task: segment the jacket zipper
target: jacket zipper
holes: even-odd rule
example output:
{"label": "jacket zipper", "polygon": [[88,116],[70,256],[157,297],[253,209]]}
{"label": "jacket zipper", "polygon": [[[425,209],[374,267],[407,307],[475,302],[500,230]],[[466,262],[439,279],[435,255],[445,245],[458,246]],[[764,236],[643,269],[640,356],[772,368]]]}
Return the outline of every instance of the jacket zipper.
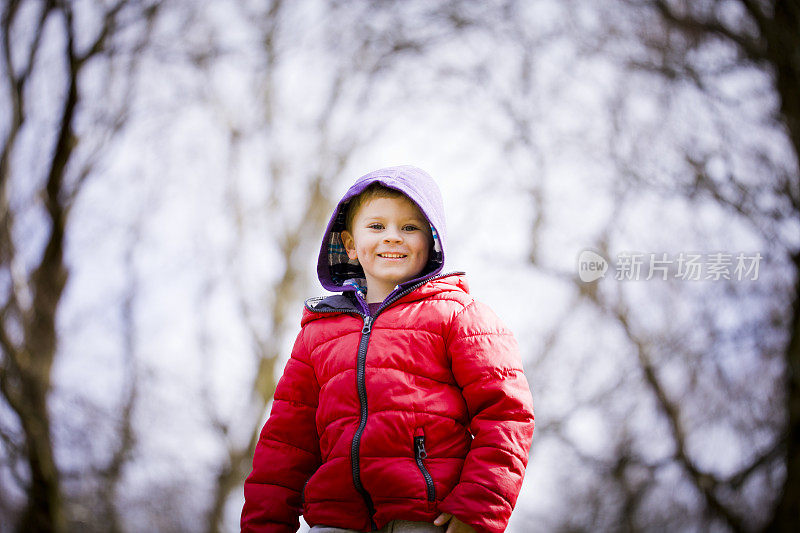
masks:
{"label": "jacket zipper", "polygon": [[360,459],[359,455],[361,438],[366,425],[368,415],[367,398],[365,380],[365,368],[367,347],[371,333],[371,327],[373,320],[372,316],[363,315],[364,323],[362,329],[357,358],[356,384],[360,402],[360,421],[353,438],[351,445],[351,456],[352,476],[355,487],[365,501],[370,517],[371,528],[374,530],[378,528],[373,518],[375,513],[374,506],[370,495],[363,486],[360,477]]}
{"label": "jacket zipper", "polygon": [[425,439],[424,435],[416,435],[414,439],[415,457],[416,463],[426,482],[426,486],[427,498],[429,502],[435,502],[435,488],[432,477],[422,461],[428,456],[425,447]]}
{"label": "jacket zipper", "polygon": [[[366,424],[368,416],[367,398],[365,380],[366,355],[373,322],[377,317],[379,313],[392,303],[427,283],[433,280],[465,273],[457,271],[428,278],[402,291],[389,300],[382,303],[376,311],[373,317],[356,310],[348,309],[334,309],[322,311],[309,308],[311,312],[326,313],[339,313],[344,312],[361,316],[364,322],[361,333],[357,357],[356,382],[360,403],[360,420],[351,444],[351,455],[352,475],[355,488],[363,497],[369,513],[372,530],[378,529],[374,519],[375,509],[370,495],[363,486],[360,477],[360,443]],[[426,479],[428,486],[428,498],[431,502],[435,496],[432,478],[425,468],[417,453],[417,463]],[[422,450],[424,453],[424,435],[421,442]]]}
{"label": "jacket zipper", "polygon": [[[371,333],[371,328],[374,318],[354,309],[334,309],[318,310],[308,306],[309,299],[306,303],[306,308],[313,312],[320,313],[344,313],[358,315],[364,320],[357,354],[356,383],[360,404],[360,420],[351,444],[351,457],[352,477],[355,488],[361,495],[368,510],[372,530],[378,529],[374,519],[375,509],[370,495],[363,486],[360,477],[360,461],[359,454],[360,442],[366,423],[368,414],[365,378],[365,367],[367,347]],[[317,301],[325,299],[321,297]]]}

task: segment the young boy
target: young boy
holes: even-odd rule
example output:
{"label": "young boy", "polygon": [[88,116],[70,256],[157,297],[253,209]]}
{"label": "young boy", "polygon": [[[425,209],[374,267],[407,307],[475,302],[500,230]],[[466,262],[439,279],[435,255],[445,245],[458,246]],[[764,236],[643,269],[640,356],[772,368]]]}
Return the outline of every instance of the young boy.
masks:
{"label": "young boy", "polygon": [[378,170],[359,178],[339,202],[327,227],[318,261],[318,275],[324,289],[343,294],[307,300],[302,319],[302,327],[275,393],[272,409],[255,451],[252,472],[246,480],[241,525],[243,531],[295,532],[302,513],[314,533],[352,531],[441,532],[454,533],[477,531],[503,532],[521,488],[534,426],[531,396],[513,335],[486,306],[470,297],[464,273],[441,274],[445,257],[445,219],[440,192],[430,176],[416,167],[402,166]]}

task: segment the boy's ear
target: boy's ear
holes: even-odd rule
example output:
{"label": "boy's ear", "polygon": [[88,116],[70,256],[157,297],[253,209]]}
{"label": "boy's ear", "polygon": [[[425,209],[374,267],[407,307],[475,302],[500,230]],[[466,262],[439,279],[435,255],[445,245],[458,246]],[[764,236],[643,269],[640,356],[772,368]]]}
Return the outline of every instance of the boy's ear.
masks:
{"label": "boy's ear", "polygon": [[347,254],[351,260],[357,258],[357,252],[356,252],[354,239],[351,233],[344,229],[341,233],[341,238]]}

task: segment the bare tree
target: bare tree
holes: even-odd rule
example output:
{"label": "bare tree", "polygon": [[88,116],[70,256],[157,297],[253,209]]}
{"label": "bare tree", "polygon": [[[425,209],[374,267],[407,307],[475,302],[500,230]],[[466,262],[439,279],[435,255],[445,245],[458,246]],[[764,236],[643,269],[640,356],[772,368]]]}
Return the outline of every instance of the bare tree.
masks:
{"label": "bare tree", "polygon": [[[782,239],[778,229],[787,224],[795,225],[800,218],[800,173],[797,166],[800,156],[800,63],[796,50],[800,49],[800,7],[796,2],[779,0],[774,2],[700,2],[686,3],[657,0],[635,6],[649,11],[656,17],[642,27],[641,37],[643,44],[653,52],[652,59],[635,62],[636,66],[659,75],[669,83],[689,83],[711,98],[719,98],[719,79],[750,68],[764,73],[778,102],[773,115],[764,118],[773,122],[775,130],[784,131],[791,147],[789,163],[764,174],[760,184],[731,164],[721,176],[711,168],[714,153],[686,153],[695,187],[733,212],[749,219],[777,241],[777,248],[786,254],[795,283],[787,320],[782,322],[787,341],[783,353],[785,368],[785,429],[776,435],[774,446],[729,478],[730,490],[736,490],[751,476],[775,463],[776,457],[785,456],[785,476],[776,507],[767,527],[770,531],[792,531],[800,520],[800,391],[800,251],[795,239]],[[713,514],[721,515],[733,530],[743,530],[742,518],[735,509],[718,500],[716,496],[726,484],[693,463],[683,444],[685,438],[678,407],[668,400],[656,373],[651,368],[646,356],[640,354],[643,370],[652,391],[657,396],[670,425],[679,450],[679,457]],[[718,60],[710,67],[699,59],[700,53],[719,45],[733,52]],[[765,190],[775,198],[774,208],[765,209],[763,199]],[[748,155],[769,162],[769,155],[755,150]]]}
{"label": "bare tree", "polygon": [[[623,447],[616,476],[627,494],[612,505],[620,506],[620,522],[629,530],[684,526],[686,519],[735,531],[753,530],[764,526],[787,531],[797,524],[792,435],[797,335],[797,287],[790,303],[784,296],[788,288],[784,273],[797,280],[797,242],[784,231],[798,222],[798,186],[796,124],[798,65],[790,50],[797,50],[797,9],[791,3],[725,2],[624,2],[601,14],[605,33],[587,41],[587,57],[626,65],[625,75],[608,101],[608,154],[621,186],[614,191],[612,217],[598,230],[594,248],[609,256],[626,226],[621,214],[635,206],[640,194],[653,194],[703,210],[713,205],[722,216],[741,221],[759,236],[770,267],[761,286],[727,285],[719,290],[671,286],[674,293],[653,289],[645,300],[639,287],[577,284],[576,290],[618,329],[630,343],[637,379],[627,391],[636,397],[649,398],[655,413],[652,429],[667,437],[671,453],[657,460],[645,458],[640,445]],[[724,424],[744,449],[731,467],[713,466],[712,444],[703,438]],[[673,495],[654,505],[646,500],[670,471],[693,503],[680,515],[667,512],[681,505]],[[780,353],[788,375],[785,404],[788,433],[783,432],[775,410],[779,402],[775,370]],[[657,121],[645,127],[631,107],[644,91],[661,107]],[[751,360],[755,372],[739,375],[725,360],[723,346],[739,347],[741,362]],[[656,301],[664,312],[652,314],[667,321],[643,320],[642,306]],[[783,491],[776,480],[784,452],[788,457]],[[679,301],[697,317],[688,324],[674,319],[685,313],[675,303]],[[722,326],[719,317],[738,309],[736,326]],[[736,301],[757,301],[764,311],[760,316]],[[680,117],[681,107],[691,100],[695,117]],[[772,519],[762,511],[782,493]],[[732,79],[750,80],[747,91],[727,83]],[[743,129],[742,124],[751,115],[756,128]],[[748,97],[763,107],[745,108]],[[769,104],[771,95],[778,97],[773,115]],[[759,127],[765,137],[751,135]],[[677,236],[684,229],[674,221]],[[652,520],[661,511],[663,519]]]}
{"label": "bare tree", "polygon": [[[77,20],[78,13],[72,3],[12,1],[4,3],[1,22],[4,80],[3,107],[6,111],[0,160],[0,273],[2,277],[2,305],[0,313],[0,393],[17,420],[2,420],[5,451],[12,469],[17,471],[17,462],[26,465],[21,478],[28,501],[17,528],[22,531],[65,531],[67,522],[59,465],[55,462],[51,421],[47,402],[52,389],[51,371],[58,353],[57,313],[70,268],[65,262],[65,244],[71,209],[102,153],[103,143],[124,124],[126,106],[112,106],[101,113],[102,129],[89,136],[77,124],[86,104],[82,87],[92,66],[109,62],[119,55],[136,52],[143,40],[125,41],[123,31],[142,21],[146,28],[139,35],[144,38],[156,12],[156,5],[119,1],[103,8],[98,15],[99,26],[89,37]],[[48,101],[39,101],[48,73],[61,64],[55,97]],[[39,219],[47,232],[32,239],[30,229],[20,229],[20,220]],[[47,141],[38,146],[22,138],[38,130]],[[46,115],[54,112],[56,121]],[[56,48],[58,57],[50,56]]]}

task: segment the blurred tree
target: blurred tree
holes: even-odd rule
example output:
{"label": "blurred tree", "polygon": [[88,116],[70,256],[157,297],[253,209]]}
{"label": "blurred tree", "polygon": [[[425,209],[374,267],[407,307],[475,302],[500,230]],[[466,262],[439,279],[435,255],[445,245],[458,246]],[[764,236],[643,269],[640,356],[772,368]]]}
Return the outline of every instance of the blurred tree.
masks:
{"label": "blurred tree", "polygon": [[[573,16],[560,18],[571,37],[566,45],[548,41],[546,45],[569,57],[572,83],[544,96],[564,110],[563,102],[574,101],[585,115],[579,129],[542,136],[536,125],[556,124],[537,103],[551,85],[535,55],[509,54],[518,60],[513,83],[497,84],[521,95],[499,102],[513,128],[508,147],[531,171],[530,193],[533,206],[531,260],[541,270],[575,285],[576,298],[559,321],[575,325],[586,312],[601,323],[590,327],[586,334],[599,338],[621,332],[623,356],[609,355],[605,368],[615,368],[605,386],[576,375],[569,405],[538,426],[539,439],[556,439],[573,454],[575,463],[564,470],[585,472],[567,491],[573,507],[584,511],[554,519],[556,527],[635,530],[701,528],[795,530],[800,520],[798,477],[800,342],[800,246],[797,235],[800,207],[798,124],[800,120],[800,9],[796,2],[631,0],[606,4],[568,2]],[[582,214],[583,240],[608,257],[612,249],[646,245],[652,250],[758,243],[769,268],[762,267],[759,284],[720,280],[716,285],[650,281],[647,287],[621,281],[585,284],[541,251],[541,242],[565,235],[554,227],[558,209],[547,196],[546,163],[558,163],[565,151],[595,166],[595,173],[585,176],[583,186],[604,191],[608,200],[599,217],[594,208]],[[616,428],[601,451],[591,450],[574,436],[574,425],[594,415]],[[568,342],[559,324],[537,358],[543,376],[554,374],[544,354]],[[522,34],[536,43],[538,33],[522,3],[514,4]],[[585,94],[569,93],[585,75],[595,82]],[[592,350],[576,367],[588,374],[597,354]],[[728,223],[711,226],[701,214],[713,214]],[[653,229],[669,223],[668,235]]]}
{"label": "blurred tree", "polygon": [[[105,81],[109,83],[131,75],[156,14],[158,3],[120,1],[94,6],[77,6],[71,2],[45,2],[14,0],[3,2],[0,24],[3,72],[3,115],[0,169],[0,372],[3,415],[0,420],[4,462],[28,500],[17,528],[21,531],[66,531],[69,515],[62,492],[62,473],[56,463],[48,401],[52,386],[52,370],[58,350],[56,316],[69,272],[65,259],[65,239],[70,219],[70,210],[104,152],[106,142],[125,124],[129,91],[122,91],[120,99],[109,97],[107,102],[88,91],[102,69],[112,73]],[[119,460],[103,471],[113,487]],[[81,121],[93,113],[92,131]],[[123,456],[128,439],[122,439],[119,457]],[[109,88],[101,83],[100,94]]]}
{"label": "blurred tree", "polygon": [[[747,519],[736,506],[726,504],[720,495],[727,491],[736,491],[752,476],[775,463],[776,455],[784,458],[785,476],[775,510],[767,522],[767,531],[794,531],[800,522],[800,250],[796,235],[782,235],[782,227],[796,228],[800,215],[800,97],[800,5],[794,0],[761,1],[691,2],[655,0],[631,3],[632,7],[646,10],[645,21],[638,33],[647,54],[630,62],[632,67],[660,75],[668,85],[691,84],[709,99],[740,98],[745,96],[726,90],[726,84],[750,70],[764,73],[775,100],[774,109],[764,109],[764,124],[786,135],[790,148],[787,162],[763,166],[757,177],[745,173],[752,169],[736,164],[736,157],[726,157],[722,172],[717,169],[720,149],[704,149],[697,145],[685,155],[693,194],[706,196],[752,221],[785,257],[776,260],[788,262],[794,283],[790,306],[782,314],[789,319],[780,321],[787,335],[784,355],[785,375],[784,428],[776,433],[774,444],[739,472],[724,480],[700,468],[687,449],[678,403],[669,400],[659,377],[651,367],[648,359],[641,354],[643,372],[665,415],[669,420],[679,460],[704,498],[710,513],[722,517],[733,530],[744,530]],[[767,164],[775,159],[768,144],[745,152],[746,156]],[[775,200],[764,202],[767,193]]]}

